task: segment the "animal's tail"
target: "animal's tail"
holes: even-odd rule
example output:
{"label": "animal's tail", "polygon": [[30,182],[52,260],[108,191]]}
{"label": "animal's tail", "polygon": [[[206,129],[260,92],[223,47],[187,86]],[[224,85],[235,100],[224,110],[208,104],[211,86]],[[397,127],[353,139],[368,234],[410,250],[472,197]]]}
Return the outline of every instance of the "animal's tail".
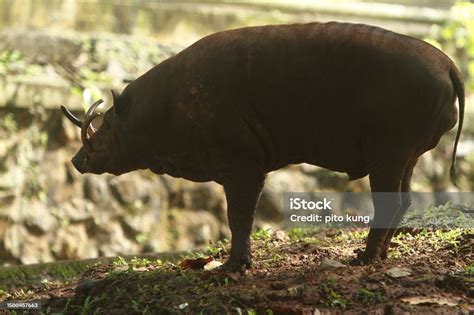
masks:
{"label": "animal's tail", "polygon": [[456,153],[463,125],[465,105],[465,94],[464,85],[460,74],[457,68],[454,65],[450,70],[449,74],[456,94],[458,99],[459,109],[459,120],[458,127],[453,150],[452,161],[450,169],[450,178],[453,184],[457,187],[456,164],[455,166],[456,160]]}

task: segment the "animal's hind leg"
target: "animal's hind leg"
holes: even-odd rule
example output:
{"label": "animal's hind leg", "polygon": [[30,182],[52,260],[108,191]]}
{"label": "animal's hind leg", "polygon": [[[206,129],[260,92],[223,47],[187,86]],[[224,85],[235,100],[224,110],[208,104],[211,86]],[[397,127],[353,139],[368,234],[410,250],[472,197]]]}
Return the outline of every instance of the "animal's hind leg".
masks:
{"label": "animal's hind leg", "polygon": [[386,161],[385,166],[374,169],[369,175],[373,202],[375,211],[371,229],[370,229],[365,250],[354,262],[354,264],[366,264],[372,262],[381,256],[384,244],[389,232],[388,226],[394,219],[401,206],[401,198],[400,193],[401,185],[401,181],[404,171],[404,166],[397,161]]}
{"label": "animal's hind leg", "polygon": [[416,160],[408,166],[405,170],[402,181],[401,186],[401,206],[390,226],[390,228],[385,240],[382,250],[381,257],[383,259],[387,258],[387,254],[392,238],[396,231],[404,215],[410,206],[412,202],[410,191],[411,191],[410,185],[414,167],[415,167],[417,161]]}

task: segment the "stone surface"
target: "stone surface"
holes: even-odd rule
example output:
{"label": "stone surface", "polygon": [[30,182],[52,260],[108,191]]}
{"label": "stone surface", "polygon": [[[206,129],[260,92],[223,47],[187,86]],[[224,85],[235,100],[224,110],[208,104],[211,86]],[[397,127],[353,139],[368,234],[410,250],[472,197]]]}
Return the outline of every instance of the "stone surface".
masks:
{"label": "stone surface", "polygon": [[56,228],[58,224],[57,220],[50,212],[46,204],[38,202],[34,202],[27,206],[27,214],[25,217],[25,225],[31,233],[38,235],[46,234]]}
{"label": "stone surface", "polygon": [[227,205],[223,189],[223,187],[213,182],[202,183],[184,182],[182,184],[182,190],[179,194],[175,205],[185,209],[189,209],[206,210],[216,215],[219,220],[223,221],[227,220],[226,209]]}
{"label": "stone surface", "polygon": [[406,267],[395,267],[390,269],[385,273],[390,277],[393,278],[397,278],[404,277],[412,275],[412,270]]}
{"label": "stone surface", "polygon": [[23,245],[28,234],[26,229],[23,225],[19,224],[13,224],[6,228],[5,235],[3,240],[5,249],[11,256],[21,260],[23,253]]}
{"label": "stone surface", "polygon": [[256,217],[258,219],[267,221],[280,222],[283,218],[283,194],[289,192],[306,192],[313,191],[316,187],[316,178],[300,172],[297,168],[289,169],[280,170],[272,173],[268,176],[257,208]]}
{"label": "stone surface", "polygon": [[59,219],[66,220],[69,222],[76,223],[82,221],[90,220],[93,218],[92,213],[93,209],[93,205],[89,202],[79,197],[74,197],[67,201],[57,205],[56,212]]}
{"label": "stone surface", "polygon": [[217,241],[219,237],[219,222],[213,215],[208,212],[201,210],[196,210],[172,209],[170,227],[174,233],[174,239],[173,246],[176,248],[187,250],[197,247],[207,246],[210,241]]}
{"label": "stone surface", "polygon": [[105,224],[95,227],[95,241],[99,251],[99,256],[111,256],[124,255],[132,253],[140,253],[141,246],[134,240],[129,239],[126,235],[119,222],[115,221],[109,221]]}
{"label": "stone surface", "polygon": [[328,257],[323,257],[318,268],[321,271],[334,268],[339,268],[344,267],[344,265],[338,261],[332,259],[326,258]]}
{"label": "stone surface", "polygon": [[117,177],[111,177],[109,181],[110,187],[113,194],[116,199],[123,205],[127,207],[140,207],[140,204],[146,203],[153,189],[152,185],[149,181],[145,181],[139,174],[135,172],[127,174]]}
{"label": "stone surface", "polygon": [[105,178],[100,176],[89,175],[85,175],[83,181],[83,187],[84,197],[96,204],[105,204],[110,202],[110,191],[109,186]]}
{"label": "stone surface", "polygon": [[22,249],[22,253],[20,257],[20,262],[23,264],[32,264],[52,261],[54,258],[50,249],[51,247],[49,236],[45,235],[39,236],[31,234],[27,234],[23,240]]}
{"label": "stone surface", "polygon": [[58,230],[54,238],[52,245],[52,251],[57,259],[72,259],[93,258],[98,257],[98,250],[96,245],[93,240],[90,239],[87,230],[86,225],[82,224],[70,224]]}

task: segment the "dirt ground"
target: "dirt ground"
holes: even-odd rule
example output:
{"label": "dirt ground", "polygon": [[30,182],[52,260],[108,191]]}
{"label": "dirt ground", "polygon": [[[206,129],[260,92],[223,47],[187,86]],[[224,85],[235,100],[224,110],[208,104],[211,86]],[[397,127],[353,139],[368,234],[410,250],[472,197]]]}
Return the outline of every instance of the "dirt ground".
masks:
{"label": "dirt ground", "polygon": [[[227,257],[228,243],[211,244],[208,250],[200,253],[191,253],[180,261],[172,262],[139,258],[128,260],[119,258],[110,264],[97,263],[88,267],[86,271],[71,280],[63,281],[46,276],[38,283],[26,283],[21,286],[13,285],[8,289],[0,292],[0,300],[19,301],[40,301],[42,313],[77,314],[167,314],[171,313],[192,314],[431,314],[474,314],[474,230],[429,231],[423,230],[400,233],[393,241],[388,260],[367,266],[351,266],[350,262],[355,256],[355,251],[362,249],[367,235],[366,230],[314,230],[295,229],[275,232],[260,230],[253,234],[254,266],[243,275],[202,270],[203,265],[211,260],[224,261]],[[0,315],[9,312],[0,309]]]}

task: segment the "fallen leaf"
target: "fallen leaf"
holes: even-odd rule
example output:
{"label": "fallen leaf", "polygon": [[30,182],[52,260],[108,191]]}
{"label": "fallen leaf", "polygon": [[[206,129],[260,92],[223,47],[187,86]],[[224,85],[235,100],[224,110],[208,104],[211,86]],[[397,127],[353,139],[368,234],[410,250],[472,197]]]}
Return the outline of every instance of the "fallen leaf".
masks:
{"label": "fallen leaf", "polygon": [[198,270],[202,270],[206,264],[210,263],[214,259],[210,256],[206,258],[188,259],[187,259],[181,262],[179,265],[182,269],[189,269]]}
{"label": "fallen leaf", "polygon": [[203,268],[207,271],[212,270],[219,267],[219,266],[224,265],[221,262],[214,260],[206,264]]}
{"label": "fallen leaf", "polygon": [[186,307],[190,304],[186,302],[186,303],[181,304],[178,306],[181,310],[186,308]]}

